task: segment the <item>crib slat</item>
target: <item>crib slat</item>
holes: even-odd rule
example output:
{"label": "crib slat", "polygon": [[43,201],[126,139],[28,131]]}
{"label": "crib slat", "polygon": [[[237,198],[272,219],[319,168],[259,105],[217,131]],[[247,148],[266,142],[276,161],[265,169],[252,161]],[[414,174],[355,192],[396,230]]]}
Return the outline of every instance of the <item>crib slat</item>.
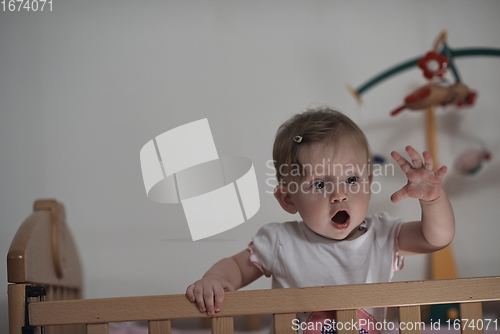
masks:
{"label": "crib slat", "polygon": [[[483,334],[483,327],[482,302],[475,302],[473,303],[460,303],[460,314],[462,334]],[[482,320],[478,322],[479,318]],[[478,329],[479,326],[482,329]]]}
{"label": "crib slat", "polygon": [[108,324],[88,324],[87,327],[87,334],[108,334]]}
{"label": "crib slat", "polygon": [[45,300],[47,301],[51,301],[55,300],[53,298],[53,287],[51,286],[46,286],[46,293]]}
{"label": "crib slat", "polygon": [[[56,287],[55,287],[51,285],[46,287],[46,291],[47,293],[45,299],[47,301],[54,301],[56,297]],[[45,328],[45,333],[48,334],[62,334],[61,329],[60,331],[61,326],[49,326]]]}
{"label": "crib slat", "polygon": [[211,333],[214,334],[233,334],[234,332],[234,328],[233,317],[213,317],[212,320]]}
{"label": "crib slat", "polygon": [[169,320],[161,320],[157,321],[149,321],[148,324],[148,333],[151,334],[171,334],[171,321]]}
{"label": "crib slat", "polygon": [[[342,334],[359,334],[359,331],[356,325],[358,322],[358,310],[338,310],[337,313],[337,333]],[[355,326],[352,325],[355,324]]]}
{"label": "crib slat", "polygon": [[340,334],[360,334],[356,326],[352,326],[352,324],[358,324],[358,310],[354,309],[355,310],[341,310],[337,311],[337,332]]}
{"label": "crib slat", "polygon": [[62,289],[64,288],[60,287],[54,286],[53,296],[53,300],[56,301],[63,300],[62,297]]}
{"label": "crib slat", "polygon": [[83,297],[83,293],[82,289],[77,289],[76,292],[75,299],[82,299]]}
{"label": "crib slat", "polygon": [[420,305],[416,306],[405,306],[399,307],[399,313],[400,331],[399,329],[400,334],[421,334],[422,327],[420,327],[421,319]]}
{"label": "crib slat", "polygon": [[9,334],[21,334],[21,329],[24,324],[25,316],[24,312],[25,308],[25,294],[26,284],[8,284],[8,303],[9,325]]}
{"label": "crib slat", "polygon": [[[49,286],[47,289],[47,293],[46,300],[49,301],[53,301],[60,300],[59,297],[58,290],[59,288],[55,286]],[[48,326],[46,329],[46,334],[60,334],[62,333],[61,328],[61,326]]]}
{"label": "crib slat", "polygon": [[295,313],[289,313],[285,314],[273,314],[274,332],[276,334],[294,334],[297,332],[292,328],[293,324],[293,320],[297,318]]}

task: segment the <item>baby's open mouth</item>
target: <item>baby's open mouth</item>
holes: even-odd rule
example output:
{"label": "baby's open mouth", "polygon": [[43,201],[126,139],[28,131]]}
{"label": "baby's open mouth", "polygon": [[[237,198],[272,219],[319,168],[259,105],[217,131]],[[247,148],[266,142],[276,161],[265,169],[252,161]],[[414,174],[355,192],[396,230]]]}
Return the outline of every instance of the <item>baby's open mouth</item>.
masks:
{"label": "baby's open mouth", "polygon": [[336,229],[341,230],[345,230],[349,228],[350,222],[350,217],[348,213],[346,211],[340,210],[331,218],[332,224]]}
{"label": "baby's open mouth", "polygon": [[349,218],[349,214],[345,211],[338,211],[332,218],[331,220],[335,223],[341,225],[345,224]]}

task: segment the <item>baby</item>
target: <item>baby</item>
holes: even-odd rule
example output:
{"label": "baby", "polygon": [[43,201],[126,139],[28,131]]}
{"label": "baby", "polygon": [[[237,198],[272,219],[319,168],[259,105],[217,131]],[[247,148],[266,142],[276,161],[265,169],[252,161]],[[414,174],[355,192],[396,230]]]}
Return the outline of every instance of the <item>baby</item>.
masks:
{"label": "baby", "polygon": [[[393,203],[409,197],[419,199],[422,213],[421,220],[405,223],[384,213],[366,217],[371,193],[370,153],[366,137],[357,125],[345,115],[337,111],[324,107],[295,115],[278,129],[273,150],[273,156],[278,183],[273,194],[284,210],[292,214],[299,213],[303,221],[267,224],[261,228],[253,238],[247,249],[229,258],[222,259],[206,272],[202,279],[190,284],[185,294],[189,300],[196,303],[200,310],[212,315],[221,309],[225,291],[233,291],[245,286],[262,276],[272,277],[272,288],[282,288],[386,282],[390,281],[395,270],[402,269],[403,256],[437,251],[451,243],[454,235],[455,225],[452,207],[441,185],[441,181],[447,170],[445,166],[434,172],[430,152],[423,152],[424,161],[410,145],[406,147],[411,163],[396,152],[391,154],[408,178],[407,184],[391,196]],[[335,319],[335,312],[297,313],[301,322],[323,322]],[[364,323],[384,321],[384,309],[367,309],[358,311],[359,319],[365,319]],[[364,329],[370,333],[378,333],[373,327]]]}

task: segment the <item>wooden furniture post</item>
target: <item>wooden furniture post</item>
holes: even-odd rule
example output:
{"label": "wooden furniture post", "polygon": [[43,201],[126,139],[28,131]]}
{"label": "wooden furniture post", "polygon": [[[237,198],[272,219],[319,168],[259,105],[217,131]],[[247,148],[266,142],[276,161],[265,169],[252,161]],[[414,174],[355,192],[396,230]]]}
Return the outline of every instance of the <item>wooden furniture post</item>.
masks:
{"label": "wooden furniture post", "polygon": [[8,302],[9,324],[9,334],[22,334],[21,328],[24,326],[25,322],[25,294],[26,284],[8,284]]}

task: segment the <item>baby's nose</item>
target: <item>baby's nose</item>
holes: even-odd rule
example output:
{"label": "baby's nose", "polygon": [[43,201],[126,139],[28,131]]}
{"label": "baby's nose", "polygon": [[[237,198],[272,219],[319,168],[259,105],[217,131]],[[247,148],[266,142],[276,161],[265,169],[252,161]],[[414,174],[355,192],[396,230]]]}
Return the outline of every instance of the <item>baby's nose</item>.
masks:
{"label": "baby's nose", "polygon": [[341,185],[340,187],[338,187],[331,192],[330,199],[332,203],[338,202],[342,202],[348,200],[348,196],[346,191],[345,190],[344,188],[343,190]]}
{"label": "baby's nose", "polygon": [[349,200],[347,199],[349,198],[345,195],[338,195],[340,196],[336,196],[332,198],[332,202],[334,203],[337,202],[341,202]]}

